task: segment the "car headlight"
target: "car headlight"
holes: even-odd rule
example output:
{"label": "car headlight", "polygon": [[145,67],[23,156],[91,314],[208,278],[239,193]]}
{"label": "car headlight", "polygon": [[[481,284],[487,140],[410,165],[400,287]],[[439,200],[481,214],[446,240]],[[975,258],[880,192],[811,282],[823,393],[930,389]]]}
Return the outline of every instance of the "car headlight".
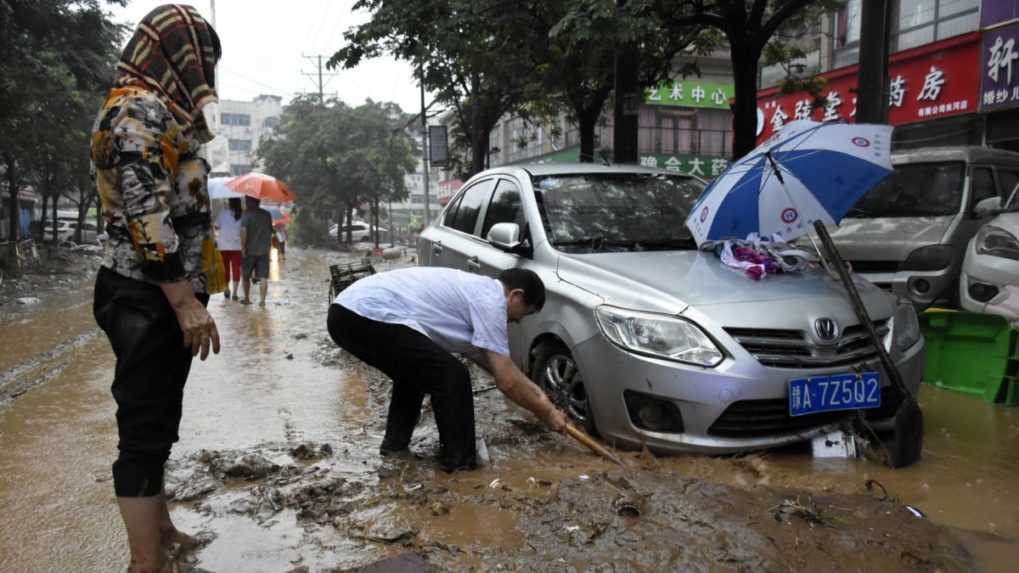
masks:
{"label": "car headlight", "polygon": [[919,322],[915,308],[911,303],[904,303],[899,305],[895,315],[889,323],[889,332],[885,339],[884,344],[886,351],[891,351],[893,341],[895,349],[902,351],[910,348],[918,342],[921,336],[921,332]]}
{"label": "car headlight", "polygon": [[636,352],[675,361],[707,367],[714,367],[721,363],[724,357],[723,353],[701,329],[689,321],[671,316],[633,311],[607,306],[600,306],[596,311],[598,322],[605,336],[614,343],[626,349]]}
{"label": "car headlight", "polygon": [[999,227],[991,225],[984,225],[977,234],[976,241],[976,250],[978,254],[996,256],[1015,260],[1019,260],[1019,241],[1014,235]]}

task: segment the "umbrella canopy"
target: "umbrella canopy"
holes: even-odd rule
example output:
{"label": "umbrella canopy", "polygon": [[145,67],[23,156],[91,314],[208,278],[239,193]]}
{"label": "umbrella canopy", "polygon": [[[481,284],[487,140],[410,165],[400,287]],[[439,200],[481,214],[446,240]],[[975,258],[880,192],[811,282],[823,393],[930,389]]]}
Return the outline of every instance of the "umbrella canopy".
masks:
{"label": "umbrella canopy", "polygon": [[268,200],[280,203],[294,202],[294,196],[285,183],[273,177],[259,173],[249,173],[230,179],[225,185],[231,191],[263,200]]}
{"label": "umbrella canopy", "polygon": [[217,177],[208,179],[208,190],[210,199],[222,199],[237,198],[238,194],[228,189],[226,183],[232,178],[228,177]]}
{"label": "umbrella canopy", "polygon": [[892,127],[887,125],[822,123],[804,120],[791,123],[748,155],[733,164],[712,182],[697,201],[686,222],[698,244],[708,240],[743,239],[752,233],[780,238],[789,241],[810,232],[815,221],[837,224],[861,197],[892,172],[890,157]]}
{"label": "umbrella canopy", "polygon": [[284,213],[277,207],[271,207],[262,207],[271,214],[273,223],[273,225],[287,225],[290,221],[290,213]]}

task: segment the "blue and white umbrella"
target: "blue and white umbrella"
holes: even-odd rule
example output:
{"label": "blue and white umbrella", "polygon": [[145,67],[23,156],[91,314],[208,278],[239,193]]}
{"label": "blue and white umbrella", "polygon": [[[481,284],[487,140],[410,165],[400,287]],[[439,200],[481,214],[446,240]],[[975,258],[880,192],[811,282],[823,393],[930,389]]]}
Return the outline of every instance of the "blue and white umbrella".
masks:
{"label": "blue and white umbrella", "polygon": [[709,240],[744,239],[752,233],[790,241],[809,232],[815,221],[837,224],[861,197],[892,172],[890,157],[892,127],[888,125],[824,123],[803,120],[790,123],[752,152],[733,164],[710,184],[697,201],[686,222],[698,244]]}

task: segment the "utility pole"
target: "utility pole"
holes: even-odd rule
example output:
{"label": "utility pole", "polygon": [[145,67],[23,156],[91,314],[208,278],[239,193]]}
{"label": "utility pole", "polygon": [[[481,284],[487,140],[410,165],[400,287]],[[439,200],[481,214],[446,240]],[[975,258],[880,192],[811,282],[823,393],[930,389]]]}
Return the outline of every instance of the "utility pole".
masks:
{"label": "utility pole", "polygon": [[430,211],[428,151],[427,109],[425,103],[425,98],[424,75],[423,64],[419,64],[420,89],[421,109],[422,143],[422,151],[423,173],[425,208],[425,226],[430,225]]}
{"label": "utility pole", "polygon": [[[639,51],[637,45],[631,44],[616,46],[614,64],[614,97],[613,154],[615,163],[628,164],[636,164],[639,160],[638,142],[639,138],[639,107],[642,101],[639,74]],[[617,11],[624,8],[627,0],[617,0]]]}
{"label": "utility pole", "polygon": [[324,105],[324,86],[325,88],[324,78],[328,79],[337,76],[337,73],[324,73],[323,70],[322,54],[314,55],[309,56],[302,54],[303,58],[317,62],[317,72],[301,72],[301,74],[312,78],[314,79],[317,75],[317,85],[320,105]]}
{"label": "utility pole", "polygon": [[862,3],[860,46],[857,89],[857,110],[856,121],[862,123],[887,123],[889,103],[888,82],[888,61],[890,45],[890,34],[892,7],[892,0],[868,0]]}

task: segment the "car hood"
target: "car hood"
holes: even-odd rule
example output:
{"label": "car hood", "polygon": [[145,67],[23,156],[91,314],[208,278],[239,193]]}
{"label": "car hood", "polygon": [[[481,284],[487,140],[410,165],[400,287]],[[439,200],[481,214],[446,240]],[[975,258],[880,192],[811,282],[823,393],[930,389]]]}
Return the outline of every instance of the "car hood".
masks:
{"label": "car hood", "polygon": [[[841,284],[820,272],[808,272],[773,275],[759,281],[751,280],[739,272],[723,265],[715,254],[699,251],[656,251],[646,252],[604,253],[560,256],[557,273],[562,280],[602,297],[609,304],[633,309],[678,314],[691,307],[707,310],[710,306],[794,301],[797,306],[814,310],[847,306],[847,296]],[[867,306],[877,317],[889,315],[893,297],[856,276],[856,283]]]}
{"label": "car hood", "polygon": [[843,257],[848,260],[859,261],[904,261],[913,250],[924,246],[940,244],[952,223],[954,216],[940,216],[936,217],[843,219],[838,227],[829,227],[831,236]]}
{"label": "car hood", "polygon": [[1001,214],[992,219],[988,224],[1005,230],[1018,237],[1019,237],[1019,212],[1010,212]]}

